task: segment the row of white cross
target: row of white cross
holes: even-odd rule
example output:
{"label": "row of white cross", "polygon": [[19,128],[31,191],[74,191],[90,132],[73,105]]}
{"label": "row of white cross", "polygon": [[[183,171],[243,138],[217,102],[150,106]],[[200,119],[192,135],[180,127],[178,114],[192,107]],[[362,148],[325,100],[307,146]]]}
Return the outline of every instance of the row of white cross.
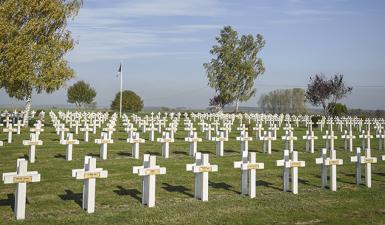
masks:
{"label": "row of white cross", "polygon": [[[195,173],[195,198],[204,201],[208,201],[208,173],[218,171],[218,166],[209,164],[209,155],[197,152],[197,142],[202,141],[189,122],[185,129],[189,133],[185,141],[190,142],[189,154],[195,157],[195,163],[186,165],[186,170]],[[264,163],[256,163],[256,153],[248,151],[248,141],[252,141],[243,125],[238,128],[241,132],[241,136],[236,139],[241,142],[242,161],[234,162],[234,168],[241,168],[242,194],[247,194],[253,199],[256,195],[256,169],[264,169]],[[286,144],[283,159],[276,162],[277,166],[283,166],[283,191],[291,190],[293,194],[298,194],[298,167],[305,167],[305,161],[298,161],[298,152],[294,151],[293,142],[297,138],[293,136],[291,125],[284,127],[286,135],[282,137]],[[26,159],[18,159],[16,172],[3,174],[4,183],[17,183],[15,203],[15,215],[17,219],[25,219],[26,184],[30,182],[40,182],[40,175],[37,171],[28,172]],[[93,213],[95,209],[95,188],[96,178],[107,178],[108,171],[96,167],[96,159],[86,155],[84,163],[84,168],[72,170],[72,176],[78,179],[84,180],[83,191],[83,208],[89,213]],[[155,199],[156,175],[167,173],[165,168],[156,165],[156,157],[144,153],[142,166],[133,167],[133,173],[143,177],[143,189],[142,204],[151,207],[155,206]],[[316,164],[321,164],[321,179],[322,187],[327,187],[327,166],[330,166],[330,190],[337,191],[337,173],[336,166],[344,164],[342,160],[336,158],[336,152],[334,148],[334,134],[332,130],[323,137],[326,141],[326,149],[322,149],[320,158],[316,158]],[[361,152],[358,147],[355,156],[351,157],[351,161],[356,163],[356,181],[358,185],[361,181],[361,164],[366,164],[365,177],[367,186],[371,188],[371,164],[378,160],[370,155],[370,128],[368,133],[361,133],[360,138],[368,139],[363,146],[366,151],[365,156],[361,156]],[[104,128],[100,139],[95,139],[95,143],[101,144],[100,155],[102,159],[107,159],[107,144],[113,143],[112,134],[115,130],[116,113],[108,123],[107,128]],[[53,123],[61,137],[60,143],[67,145],[67,160],[72,160],[72,144],[79,144],[79,140],[73,140],[73,133],[68,133],[66,141],[63,134],[69,130],[54,115],[50,113]],[[32,129],[31,140],[26,140],[22,143],[30,146],[30,160],[35,158],[35,145],[42,145],[42,141],[38,137],[43,128],[41,124]],[[217,155],[223,156],[223,142],[228,140],[228,133],[231,129],[231,124],[227,124],[222,131],[218,131],[218,137],[211,138],[216,144]],[[258,140],[264,140],[264,150],[271,154],[271,141],[276,140],[276,129],[272,129],[274,135],[270,132],[261,135],[261,124],[256,127]],[[168,154],[169,143],[174,141],[173,136],[176,126],[170,126],[169,132],[163,132],[162,138],[156,140],[162,144],[162,155],[167,158]],[[139,158],[139,143],[144,143],[144,139],[140,139],[138,132],[132,132],[127,141],[132,144],[133,158]],[[307,140],[307,149],[314,153],[314,142],[316,138],[313,131],[309,129],[303,139]],[[108,114],[99,114],[98,124],[107,122]],[[150,133],[150,140],[154,139],[154,127],[152,126],[148,129]],[[129,125],[126,116],[126,131],[134,131],[133,126]],[[345,133],[345,141],[353,139],[350,128],[350,134]],[[59,114],[60,118],[67,120],[69,114]],[[84,127],[84,131],[88,134],[90,128]],[[330,150],[330,157],[327,157],[327,150]],[[4,131],[12,134],[13,130]],[[78,125],[75,122],[75,131]],[[289,187],[291,176],[291,188]],[[143,132],[147,129],[142,127]]]}
{"label": "row of white cross", "polygon": [[[84,162],[84,167],[81,169],[72,169],[72,177],[77,179],[84,180],[83,189],[82,208],[89,213],[93,213],[95,209],[96,178],[107,178],[108,171],[96,167],[96,159],[86,155]],[[3,180],[5,184],[17,183],[15,202],[15,215],[16,219],[21,220],[25,218],[26,188],[27,183],[40,181],[40,174],[35,171],[27,172],[27,160],[18,158],[17,163],[16,172],[6,173],[3,174]],[[143,159],[143,166],[133,166],[133,173],[143,177],[142,204],[151,207],[155,206],[156,175],[166,174],[166,168],[156,165],[156,156],[144,154]],[[203,154],[198,151],[195,155],[195,163],[186,165],[186,171],[192,171],[195,175],[195,189],[194,194],[195,198],[204,201],[208,201],[208,188],[209,172],[218,172],[218,166],[209,163],[209,154]],[[234,168],[241,168],[241,193],[252,198],[256,198],[256,170],[264,169],[264,163],[260,163],[256,162],[256,153],[243,151],[242,154],[242,160],[234,163]],[[290,191],[294,194],[298,194],[298,167],[305,167],[305,161],[298,161],[298,151],[284,150],[284,156],[282,160],[277,160],[275,165],[283,167],[283,191]],[[326,187],[328,182],[327,177],[327,167],[330,166],[330,188],[333,192],[337,190],[337,166],[343,164],[343,159],[336,159],[336,152],[333,148],[330,152],[330,157],[327,157],[327,149],[321,149],[321,158],[316,158],[316,164],[321,164],[321,186]],[[356,162],[356,183],[361,184],[361,164],[365,164],[365,182],[367,187],[371,188],[371,164],[377,163],[377,158],[371,156],[370,149],[366,149],[366,156],[361,156],[360,148],[357,147],[356,156],[351,157],[351,162]],[[381,158],[385,161],[385,155]]]}

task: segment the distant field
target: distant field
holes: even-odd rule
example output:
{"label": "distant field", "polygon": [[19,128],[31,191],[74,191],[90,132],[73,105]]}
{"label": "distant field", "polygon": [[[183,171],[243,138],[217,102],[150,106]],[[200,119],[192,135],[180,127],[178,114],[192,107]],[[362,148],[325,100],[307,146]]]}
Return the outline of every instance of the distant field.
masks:
{"label": "distant field", "polygon": [[[354,163],[350,163],[350,157],[353,153],[343,151],[343,140],[339,138],[336,142],[337,158],[344,159],[344,165],[337,168],[338,184],[338,192],[333,192],[320,188],[320,166],[315,164],[315,158],[319,156],[319,150],[325,145],[323,140],[316,140],[316,154],[305,153],[305,141],[301,139],[305,132],[305,127],[296,128],[294,135],[299,139],[295,144],[295,150],[299,150],[299,160],[306,160],[306,168],[299,168],[299,195],[282,192],[282,168],[275,166],[275,161],[282,158],[284,145],[280,138],[284,131],[278,131],[279,140],[273,142],[273,155],[262,154],[262,142],[256,141],[249,142],[249,151],[257,151],[257,162],[265,162],[265,169],[257,171],[257,196],[254,200],[240,194],[240,169],[233,169],[233,161],[240,161],[240,143],[234,139],[240,134],[236,129],[238,123],[234,124],[229,143],[225,142],[225,157],[215,157],[215,143],[207,141],[198,144],[198,151],[210,154],[210,163],[219,165],[219,172],[209,174],[209,202],[202,202],[193,198],[194,188],[194,175],[185,171],[185,164],[194,162],[194,158],[188,156],[188,144],[184,140],[186,133],[181,122],[176,137],[176,142],[170,144],[170,159],[161,158],[161,145],[155,142],[149,142],[147,133],[140,136],[146,138],[146,143],[140,146],[140,152],[158,155],[157,164],[167,168],[167,174],[157,176],[156,208],[146,208],[141,205],[141,177],[132,174],[132,166],[142,165],[142,159],[136,160],[131,158],[131,146],[126,141],[127,135],[119,122],[118,132],[113,135],[115,143],[109,146],[108,161],[97,160],[97,166],[109,171],[108,179],[98,179],[96,183],[96,213],[88,214],[81,209],[82,182],[71,177],[71,169],[82,168],[85,155],[99,156],[99,146],[93,143],[94,138],[101,134],[91,135],[89,144],[83,142],[83,133],[74,136],[81,140],[81,144],[74,147],[73,161],[69,162],[65,161],[65,146],[59,144],[59,138],[48,123],[45,127],[45,131],[40,135],[45,145],[37,147],[36,163],[28,165],[29,171],[35,170],[41,173],[41,182],[27,185],[27,198],[26,221],[16,223],[12,209],[14,199],[15,185],[0,184],[0,224],[187,224],[385,224],[385,162],[380,160],[380,156],[385,153],[377,151],[377,139],[372,140],[372,155],[379,158],[379,163],[373,166],[372,188],[368,189],[364,185],[356,186]],[[4,146],[0,148],[0,172],[15,172],[17,157],[27,157],[29,147],[21,145],[22,139],[29,139],[29,132],[24,129],[21,135],[14,135],[14,144],[5,144],[6,134],[0,133],[0,139],[4,141]],[[356,139],[354,145],[360,146],[360,140]],[[319,129],[315,129],[316,135],[321,136]],[[199,137],[204,137],[204,133],[199,133]]]}

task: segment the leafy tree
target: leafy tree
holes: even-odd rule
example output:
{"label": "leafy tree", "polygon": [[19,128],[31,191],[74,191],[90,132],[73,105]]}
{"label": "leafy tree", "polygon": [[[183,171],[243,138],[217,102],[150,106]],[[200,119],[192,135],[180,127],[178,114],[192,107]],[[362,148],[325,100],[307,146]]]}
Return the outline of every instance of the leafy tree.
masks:
{"label": "leafy tree", "polygon": [[322,105],[325,117],[328,115],[328,107],[327,107],[329,103],[333,103],[331,107],[335,106],[336,102],[346,96],[352,92],[352,87],[346,86],[343,80],[343,74],[337,74],[330,78],[331,79],[326,79],[325,75],[319,74],[310,77],[310,82],[306,91],[305,95],[307,100],[312,104],[316,106]]}
{"label": "leafy tree", "polygon": [[14,97],[20,100],[25,100],[30,99],[33,90],[40,94],[43,91],[49,93],[60,88],[65,82],[73,77],[74,73],[63,56],[74,47],[74,42],[71,37],[71,33],[66,29],[68,20],[73,18],[76,15],[82,4],[82,0],[41,0],[37,1],[23,0],[0,0],[0,25],[1,29],[0,36],[0,88],[4,88],[10,97]]}
{"label": "leafy tree", "polygon": [[238,110],[239,102],[245,102],[255,95],[254,82],[258,75],[263,74],[265,70],[262,59],[257,56],[260,50],[265,46],[265,42],[261,34],[257,34],[255,38],[251,35],[242,35],[239,39],[237,31],[233,30],[231,26],[226,26],[220,31],[220,35],[216,37],[217,45],[214,45],[210,51],[210,53],[215,57],[211,59],[209,63],[204,63],[203,65],[207,72],[208,82],[209,86],[215,89],[215,96],[210,101],[210,105],[217,106],[223,109],[224,106],[236,102],[236,113]]}
{"label": "leafy tree", "polygon": [[79,109],[82,105],[91,105],[93,102],[96,95],[96,93],[95,89],[90,86],[90,84],[89,84],[84,81],[78,81],[70,87],[68,88],[67,95],[68,100],[66,100],[70,103],[74,103]]}
{"label": "leafy tree", "polygon": [[348,113],[348,109],[347,109],[346,105],[339,103],[329,103],[327,109],[328,107],[328,113],[329,115],[334,117],[338,116],[339,117],[344,115]]}
{"label": "leafy tree", "polygon": [[[142,99],[134,92],[129,90],[125,90],[122,94],[122,111],[126,111],[137,112],[142,110],[144,105]],[[112,110],[119,110],[120,104],[120,92],[118,92],[112,102],[111,107]]]}
{"label": "leafy tree", "polygon": [[305,102],[305,91],[300,88],[295,88],[291,89],[283,89],[275,90],[261,96],[258,102],[259,107],[263,111],[267,111],[273,113],[303,113],[306,111]]}

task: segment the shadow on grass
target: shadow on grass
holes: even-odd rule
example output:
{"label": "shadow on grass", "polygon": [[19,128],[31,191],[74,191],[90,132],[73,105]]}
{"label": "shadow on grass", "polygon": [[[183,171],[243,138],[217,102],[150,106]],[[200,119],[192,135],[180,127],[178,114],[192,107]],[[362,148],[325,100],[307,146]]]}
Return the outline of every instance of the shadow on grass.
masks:
{"label": "shadow on grass", "polygon": [[281,191],[283,189],[273,186],[272,187],[273,183],[268,182],[261,180],[257,180],[256,183],[257,188],[258,186],[262,186],[265,187],[270,188]]}
{"label": "shadow on grass", "polygon": [[15,195],[13,194],[7,194],[7,199],[0,199],[0,206],[10,206],[14,212]]}
{"label": "shadow on grass", "polygon": [[187,188],[186,187],[181,185],[177,186],[171,185],[167,183],[162,183],[162,185],[165,185],[162,188],[167,191],[170,192],[176,192],[186,195],[190,197],[194,197],[194,195],[190,193],[186,192],[191,190]]}
{"label": "shadow on grass", "polygon": [[[356,183],[354,182],[349,182],[342,179],[341,178],[337,178],[337,183],[341,182],[342,183],[356,185]],[[330,181],[330,176],[328,176],[328,181]]]}
{"label": "shadow on grass", "polygon": [[58,153],[60,154],[57,154],[53,157],[57,158],[61,158],[65,159],[67,157],[65,155]]}
{"label": "shadow on grass", "polygon": [[121,151],[116,154],[120,156],[125,156],[132,157],[132,154],[128,152],[125,152]]}
{"label": "shadow on grass", "polygon": [[[24,155],[17,157],[19,158],[23,158],[29,161],[29,155],[28,154],[24,154]],[[35,155],[35,160],[37,158]]]}
{"label": "shadow on grass", "polygon": [[94,153],[87,153],[87,156],[96,157],[100,157],[100,154]]}
{"label": "shadow on grass", "polygon": [[226,150],[225,148],[224,152],[227,153],[237,153],[240,151],[230,150]]}
{"label": "shadow on grass", "polygon": [[381,176],[385,176],[385,173],[377,172],[373,172],[373,174]]}
{"label": "shadow on grass", "polygon": [[356,177],[356,174],[347,173],[343,173],[343,175],[350,177]]}
{"label": "shadow on grass", "polygon": [[81,207],[82,207],[82,193],[75,193],[71,190],[67,189],[65,189],[66,194],[58,195],[62,200],[67,201],[71,201],[71,200],[75,202],[75,203]]}
{"label": "shadow on grass", "polygon": [[198,151],[204,154],[212,154],[213,156],[214,153],[210,151],[206,151],[202,150],[204,151],[200,150],[202,151]]}
{"label": "shadow on grass", "polygon": [[185,151],[173,151],[173,153],[178,154],[184,155],[188,155],[189,154]]}
{"label": "shadow on grass", "polygon": [[241,192],[231,189],[232,187],[233,189],[233,186],[223,182],[217,182],[219,183],[209,181],[209,186],[210,186],[217,189],[223,189],[229,191],[231,191],[238,194],[241,194]]}
{"label": "shadow on grass", "polygon": [[161,155],[159,152],[149,151],[144,152],[147,154],[154,155],[159,155],[157,156]]}
{"label": "shadow on grass", "polygon": [[126,195],[128,195],[135,199],[141,203],[142,203],[142,200],[140,196],[138,195],[142,193],[136,189],[126,189],[120,185],[116,187],[119,189],[113,191],[115,192],[115,193],[121,196]]}
{"label": "shadow on grass", "polygon": [[320,186],[312,184],[307,180],[302,179],[298,178],[298,182],[301,184],[307,185],[309,186],[318,187],[316,188],[320,187]]}

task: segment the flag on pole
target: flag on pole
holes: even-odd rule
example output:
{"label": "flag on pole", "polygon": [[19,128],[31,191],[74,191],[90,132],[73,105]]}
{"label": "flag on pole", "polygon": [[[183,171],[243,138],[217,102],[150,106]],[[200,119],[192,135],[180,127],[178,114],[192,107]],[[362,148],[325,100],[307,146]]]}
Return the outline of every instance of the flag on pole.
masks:
{"label": "flag on pole", "polygon": [[121,76],[122,67],[121,63],[120,63],[117,75],[117,78],[120,74]]}

